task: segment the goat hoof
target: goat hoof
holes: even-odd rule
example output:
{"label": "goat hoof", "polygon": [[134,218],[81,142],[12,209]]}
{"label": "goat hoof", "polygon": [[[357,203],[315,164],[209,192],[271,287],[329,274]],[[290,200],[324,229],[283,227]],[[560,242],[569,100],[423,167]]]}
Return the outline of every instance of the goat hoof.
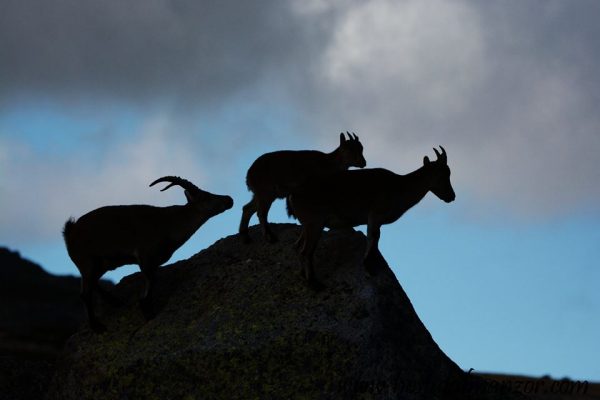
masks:
{"label": "goat hoof", "polygon": [[377,275],[378,269],[378,264],[372,260],[365,260],[364,262],[364,266],[365,270],[369,276],[373,276]]}
{"label": "goat hoof", "polygon": [[147,322],[155,318],[157,314],[149,302],[142,300],[140,304],[140,307],[143,315]]}
{"label": "goat hoof", "polygon": [[245,233],[240,233],[240,238],[242,243],[245,244],[250,244],[253,242],[248,233],[247,232]]}
{"label": "goat hoof", "polygon": [[278,242],[278,237],[275,235],[271,233],[270,233],[265,236],[267,242],[273,244],[277,242]]}
{"label": "goat hoof", "polygon": [[142,313],[147,322],[155,318],[157,314],[152,308],[148,307],[142,307]]}
{"label": "goat hoof", "polygon": [[306,280],[306,276],[305,271],[303,266],[301,269],[300,267],[299,273],[300,277],[305,280]]}
{"label": "goat hoof", "polygon": [[156,317],[157,313],[152,310],[144,310],[143,308],[142,312],[146,321],[148,321],[152,320]]}
{"label": "goat hoof", "polygon": [[123,301],[116,297],[112,295],[108,294],[107,293],[104,297],[105,300],[110,306],[115,307],[119,307],[123,305]]}
{"label": "goat hoof", "polygon": [[363,265],[365,269],[369,276],[375,276],[385,263],[382,254],[378,252],[368,254],[363,261]]}
{"label": "goat hoof", "polygon": [[97,321],[92,321],[91,320],[90,325],[91,330],[97,334],[102,334],[102,333],[106,332],[107,329],[105,325]]}

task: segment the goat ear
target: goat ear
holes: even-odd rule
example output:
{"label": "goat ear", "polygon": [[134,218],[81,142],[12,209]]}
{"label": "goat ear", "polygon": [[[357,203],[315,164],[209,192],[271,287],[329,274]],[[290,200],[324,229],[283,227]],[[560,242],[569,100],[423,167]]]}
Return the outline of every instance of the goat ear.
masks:
{"label": "goat ear", "polygon": [[341,133],[340,134],[340,145],[344,143],[346,140],[346,139],[343,132]]}
{"label": "goat ear", "polygon": [[429,158],[426,155],[423,160],[423,164],[426,165],[428,165],[430,162]]}

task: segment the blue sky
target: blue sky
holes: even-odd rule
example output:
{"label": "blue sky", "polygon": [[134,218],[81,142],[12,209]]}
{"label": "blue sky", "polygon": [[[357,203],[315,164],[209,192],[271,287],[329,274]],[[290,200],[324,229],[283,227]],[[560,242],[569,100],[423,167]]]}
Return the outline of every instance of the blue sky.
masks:
{"label": "blue sky", "polygon": [[[60,232],[64,220],[103,205],[137,203],[164,205],[184,202],[183,194],[173,190],[162,193],[147,185],[159,175],[182,175],[210,192],[232,195],[235,207],[205,224],[171,261],[189,257],[221,237],[236,233],[242,206],[250,197],[244,183],[245,172],[257,155],[277,149],[335,149],[340,131],[355,131],[362,138],[368,165],[405,173],[414,170],[440,143],[447,149],[457,201],[448,205],[430,195],[400,220],[382,230],[381,249],[424,322],[442,349],[464,369],[599,380],[600,250],[599,168],[600,140],[600,49],[599,4],[594,1],[386,1],[266,1],[255,4],[130,0],[126,2],[6,2],[0,21],[0,207],[0,245],[10,246],[57,275],[77,273],[65,252]],[[288,222],[281,201],[271,211],[272,222]],[[107,276],[115,281],[137,269],[126,267]]]}

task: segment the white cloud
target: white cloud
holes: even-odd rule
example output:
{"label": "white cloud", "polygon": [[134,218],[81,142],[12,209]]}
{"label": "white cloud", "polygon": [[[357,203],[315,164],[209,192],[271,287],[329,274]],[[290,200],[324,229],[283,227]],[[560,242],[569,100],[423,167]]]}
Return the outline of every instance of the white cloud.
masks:
{"label": "white cloud", "polygon": [[315,110],[321,110],[319,122],[330,129],[346,126],[358,132],[364,143],[370,167],[380,165],[403,173],[419,167],[423,155],[431,153],[431,146],[444,145],[448,151],[458,198],[470,198],[481,211],[501,210],[521,216],[538,217],[567,214],[577,209],[597,206],[600,195],[598,187],[589,183],[598,180],[597,156],[600,152],[600,119],[595,108],[600,81],[590,67],[600,65],[600,56],[585,20],[565,13],[585,13],[585,6],[576,11],[558,3],[539,4],[535,7],[511,3],[501,7],[463,1],[402,1],[372,0],[359,3],[339,12],[330,42],[321,57],[321,74],[318,84]]}
{"label": "white cloud", "polygon": [[161,193],[157,187],[147,187],[156,178],[167,175],[181,175],[201,187],[206,184],[208,178],[200,172],[191,145],[179,136],[173,135],[175,128],[168,119],[159,117],[149,120],[133,135],[123,142],[114,142],[106,147],[107,151],[96,163],[89,154],[72,153],[62,157],[41,155],[22,142],[0,140],[0,161],[2,206],[3,211],[0,215],[0,242],[22,242],[33,243],[59,237],[62,226],[69,216],[77,217],[97,207],[113,204],[183,204],[185,200],[180,190],[174,189]]}
{"label": "white cloud", "polygon": [[468,148],[463,147],[461,157],[472,160],[473,164],[484,167],[473,168],[464,162],[460,171],[465,177],[465,183],[470,191],[479,196],[480,201],[502,204],[522,215],[542,216],[567,214],[581,207],[588,208],[600,201],[600,190],[589,183],[600,178],[597,166],[598,154],[600,150],[600,117],[584,112],[586,100],[579,91],[578,82],[567,73],[544,72],[530,74],[520,90],[514,91],[514,99],[506,99],[517,104],[501,111],[505,120],[492,127],[475,144],[479,151],[473,156],[469,154]]}
{"label": "white cloud", "polygon": [[417,0],[405,1],[375,0],[362,3],[352,8],[342,17],[323,59],[324,78],[342,90],[357,86],[367,95],[388,99],[399,96],[409,96],[424,107],[445,113],[460,110],[483,78],[485,59],[482,37],[482,29],[478,14],[462,3],[437,0]]}

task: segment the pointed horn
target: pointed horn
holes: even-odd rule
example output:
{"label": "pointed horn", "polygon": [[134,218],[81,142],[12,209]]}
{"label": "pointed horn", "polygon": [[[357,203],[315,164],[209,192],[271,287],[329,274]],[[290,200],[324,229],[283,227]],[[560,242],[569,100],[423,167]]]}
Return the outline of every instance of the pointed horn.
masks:
{"label": "pointed horn", "polygon": [[354,135],[354,140],[357,141],[359,141],[359,139],[357,135],[353,132],[352,133],[353,137]]}
{"label": "pointed horn", "polygon": [[199,191],[200,189],[196,186],[190,182],[182,178],[175,176],[166,176],[158,179],[153,182],[149,185],[151,187],[158,183],[165,182],[169,182],[169,185],[160,190],[165,191],[171,187],[177,185],[188,191]]}
{"label": "pointed horn", "polygon": [[440,159],[441,155],[436,148],[433,148],[434,151],[436,155],[438,160]]}
{"label": "pointed horn", "polygon": [[442,157],[442,161],[445,163],[447,163],[447,155],[445,150],[440,144],[439,146],[442,151],[441,155]]}

